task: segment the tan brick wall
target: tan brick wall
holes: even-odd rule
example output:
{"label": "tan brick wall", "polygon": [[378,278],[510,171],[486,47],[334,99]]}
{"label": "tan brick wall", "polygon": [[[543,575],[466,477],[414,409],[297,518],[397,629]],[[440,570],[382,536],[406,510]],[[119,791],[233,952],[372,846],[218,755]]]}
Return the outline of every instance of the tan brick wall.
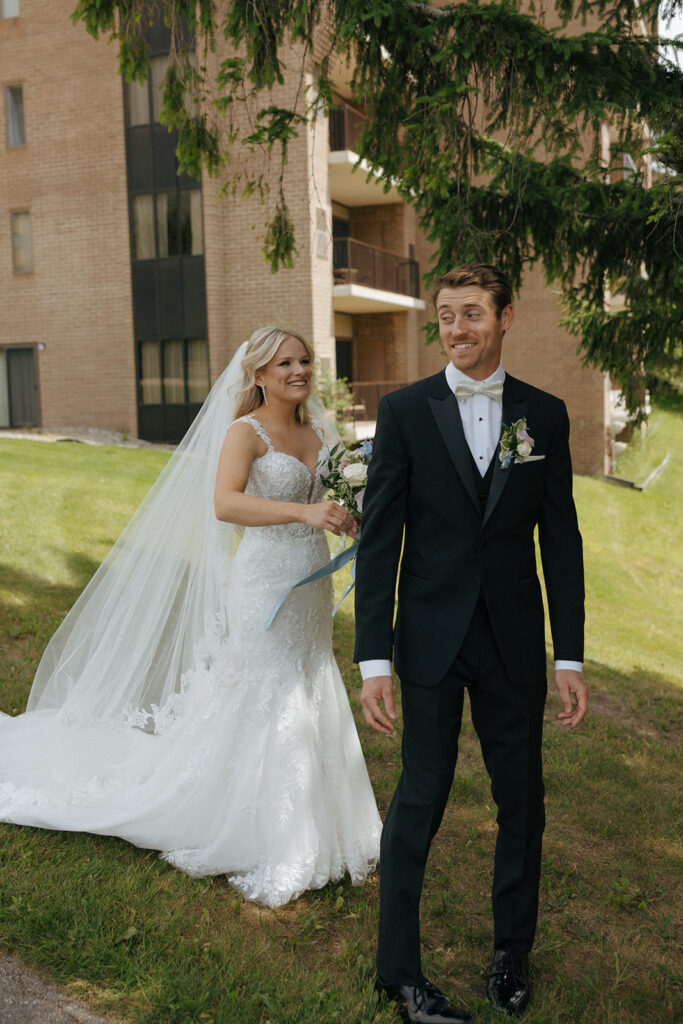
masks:
{"label": "tan brick wall", "polygon": [[[71,5],[63,0],[23,0],[19,19],[0,22],[0,84],[23,84],[28,145],[15,151],[5,148],[4,103],[0,111],[0,215],[4,220],[0,258],[0,344],[46,345],[38,355],[42,420],[47,425],[86,423],[136,431],[135,380],[122,92],[114,47],[95,41],[69,20]],[[217,198],[226,177],[204,178],[204,220],[211,379],[216,377],[241,342],[260,324],[274,322],[299,330],[312,340],[319,358],[334,364],[331,245],[325,245],[325,230],[331,235],[327,124],[322,118],[291,144],[284,182],[299,251],[292,268],[272,275],[260,252],[274,199]],[[560,308],[538,272],[529,275],[517,307],[517,320],[505,345],[505,362],[510,371],[566,399],[572,419],[575,468],[580,472],[602,472],[605,467],[605,378],[582,368],[575,353],[576,341],[557,327]],[[421,326],[433,315],[427,293],[427,311],[354,315],[354,367],[358,379],[407,381],[427,375],[446,364],[438,346],[425,347]],[[422,272],[429,268],[432,251],[416,227],[414,210],[399,204],[351,209],[352,236],[405,257],[412,242]],[[12,274],[9,210],[27,208],[32,212],[35,272],[24,276]],[[290,106],[302,83],[294,69],[268,100]],[[218,53],[211,58],[215,66],[227,53]],[[294,51],[288,67],[299,67]],[[309,68],[304,86],[312,82]]]}
{"label": "tan brick wall", "polygon": [[[291,268],[272,274],[261,253],[266,225],[273,212],[279,164],[275,151],[271,163],[252,159],[249,166],[265,170],[273,188],[264,205],[258,199],[217,195],[233,170],[229,167],[224,177],[203,179],[206,252],[207,294],[212,380],[243,341],[260,325],[274,323],[297,330],[313,342],[317,358],[334,367],[334,343],[332,297],[331,209],[329,200],[327,122],[323,119],[300,130],[299,137],[291,143],[284,175],[284,188],[294,226],[298,253]],[[274,89],[265,102],[291,106],[300,90],[299,77],[293,73],[285,84]],[[216,54],[216,62],[228,55],[228,50]],[[311,86],[311,77],[307,74],[304,85]],[[297,56],[292,54],[291,66],[296,66]]]}
{"label": "tan brick wall", "polygon": [[510,373],[560,397],[566,402],[571,422],[571,448],[575,471],[584,474],[599,474],[607,471],[607,441],[605,411],[606,376],[601,372],[583,367],[576,353],[578,339],[558,326],[561,310],[556,289],[547,286],[540,268],[536,268],[526,275],[519,299],[515,303],[515,321],[504,342],[504,362]]}
{"label": "tan brick wall", "polygon": [[[38,353],[39,399],[42,423],[49,426],[89,424],[136,431],[135,383],[122,93],[115,50],[89,37],[82,26],[73,26],[69,17],[74,5],[66,0],[22,0],[19,19],[0,21],[0,85],[23,85],[27,146],[15,149],[6,148],[4,89],[0,109],[0,296],[0,345],[45,345]],[[35,272],[24,275],[13,274],[9,227],[11,209],[31,210]]]}

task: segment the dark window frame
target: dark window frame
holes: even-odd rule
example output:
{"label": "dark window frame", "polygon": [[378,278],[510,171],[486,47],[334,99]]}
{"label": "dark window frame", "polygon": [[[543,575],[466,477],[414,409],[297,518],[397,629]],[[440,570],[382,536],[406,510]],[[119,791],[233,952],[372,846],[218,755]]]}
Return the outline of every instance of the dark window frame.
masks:
{"label": "dark window frame", "polygon": [[[10,215],[10,237],[12,249],[12,266],[14,275],[25,275],[35,273],[34,249],[33,240],[33,224],[32,213],[30,209],[15,209],[9,211]],[[26,215],[29,217],[30,235],[30,268],[24,269],[18,269],[15,260],[15,254],[16,250],[15,243],[14,218],[19,215]]]}
{"label": "dark window frame", "polygon": [[21,15],[21,11],[20,0],[16,0],[17,14],[5,15],[5,7],[4,0],[0,0],[0,20],[14,20],[18,19]]}
{"label": "dark window frame", "polygon": [[[4,87],[4,98],[6,129],[6,149],[18,149],[26,147],[27,143],[26,134],[26,125],[23,82],[7,83]],[[11,124],[10,115],[10,97],[13,90],[19,90],[21,95],[20,113],[20,132],[22,141],[18,142],[11,142],[10,129]]]}
{"label": "dark window frame", "polygon": [[[188,352],[188,343],[201,341],[205,343],[208,364],[209,342],[207,337],[198,337],[194,335],[189,335],[181,337],[152,339],[136,339],[136,358],[137,384],[136,391],[138,405],[184,406],[202,404],[201,402],[191,401],[189,397]],[[176,341],[182,342],[183,366],[183,400],[179,402],[166,401],[164,389],[164,381],[166,374],[164,355],[165,344]],[[143,403],[141,392],[142,383],[141,374],[142,368],[141,364],[142,360],[141,352],[142,344],[155,343],[159,348],[160,386],[161,401]],[[207,396],[211,386],[209,377],[207,385]]]}

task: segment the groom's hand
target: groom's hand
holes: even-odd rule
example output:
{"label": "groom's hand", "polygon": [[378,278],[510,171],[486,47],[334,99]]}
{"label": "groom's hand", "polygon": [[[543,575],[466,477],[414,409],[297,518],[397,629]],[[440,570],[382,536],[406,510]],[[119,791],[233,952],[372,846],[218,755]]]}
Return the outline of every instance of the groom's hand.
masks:
{"label": "groom's hand", "polygon": [[558,716],[563,726],[574,727],[582,720],[586,713],[588,702],[588,689],[582,673],[569,669],[558,669],[555,673],[555,683],[564,709]]}
{"label": "groom's hand", "polygon": [[[391,735],[394,731],[393,721],[396,717],[393,690],[393,681],[391,676],[374,676],[364,680],[361,693],[360,701],[366,721],[372,728],[381,733]],[[383,702],[386,715],[382,710],[380,706]]]}

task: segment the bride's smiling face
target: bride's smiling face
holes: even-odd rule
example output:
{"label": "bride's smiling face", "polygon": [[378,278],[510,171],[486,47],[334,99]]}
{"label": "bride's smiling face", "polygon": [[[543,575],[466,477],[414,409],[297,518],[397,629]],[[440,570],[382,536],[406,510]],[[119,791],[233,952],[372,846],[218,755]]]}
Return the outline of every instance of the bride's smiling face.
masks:
{"label": "bride's smiling face", "polygon": [[273,358],[255,373],[255,384],[265,386],[268,403],[277,399],[297,403],[305,400],[309,396],[312,371],[311,361],[304,345],[296,338],[289,336],[282,342]]}

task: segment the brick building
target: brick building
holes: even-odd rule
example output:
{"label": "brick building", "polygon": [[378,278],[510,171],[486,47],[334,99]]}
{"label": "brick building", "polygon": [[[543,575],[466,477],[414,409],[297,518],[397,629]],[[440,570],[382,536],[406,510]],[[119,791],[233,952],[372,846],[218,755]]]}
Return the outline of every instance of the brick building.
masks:
{"label": "brick building", "polygon": [[[210,385],[236,349],[258,324],[273,322],[294,327],[313,340],[319,362],[353,381],[357,417],[372,421],[380,394],[444,367],[445,358],[435,345],[425,348],[421,326],[433,315],[419,276],[430,264],[431,252],[417,228],[414,211],[357,165],[354,143],[362,113],[349,104],[344,69],[338,71],[339,106],[331,119],[309,124],[291,145],[284,186],[295,224],[298,255],[293,267],[272,275],[263,260],[260,237],[268,211],[258,201],[218,196],[223,181],[204,175],[201,182],[178,175],[173,134],[159,123],[159,83],[166,65],[169,41],[163,26],[151,30],[151,72],[147,85],[124,85],[118,73],[116,51],[71,23],[69,0],[0,0],[1,128],[0,169],[0,291],[0,426],[35,424],[51,427],[89,425],[121,430],[152,440],[179,440],[199,407]],[[609,384],[603,374],[580,367],[575,340],[558,327],[559,304],[537,271],[526,280],[505,350],[506,369],[566,399],[572,421],[575,470],[584,473],[605,472],[610,439]],[[283,105],[291,100],[300,84],[298,74],[272,97]]]}

